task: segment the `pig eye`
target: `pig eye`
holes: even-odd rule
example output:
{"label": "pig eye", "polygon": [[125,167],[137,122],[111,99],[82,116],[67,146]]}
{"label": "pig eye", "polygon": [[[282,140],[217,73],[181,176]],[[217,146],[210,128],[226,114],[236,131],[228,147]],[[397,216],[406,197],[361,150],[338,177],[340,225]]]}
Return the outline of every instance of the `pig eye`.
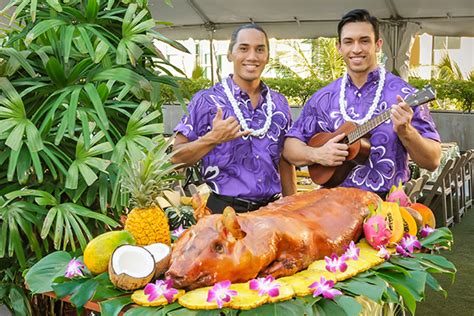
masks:
{"label": "pig eye", "polygon": [[217,242],[215,243],[214,243],[213,247],[215,252],[221,254],[224,252],[224,247],[222,243]]}

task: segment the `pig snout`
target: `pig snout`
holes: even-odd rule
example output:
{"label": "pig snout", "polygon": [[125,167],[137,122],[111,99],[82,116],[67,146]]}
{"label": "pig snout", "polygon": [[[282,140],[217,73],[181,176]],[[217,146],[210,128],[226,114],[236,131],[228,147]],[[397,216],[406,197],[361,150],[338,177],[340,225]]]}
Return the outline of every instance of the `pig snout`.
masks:
{"label": "pig snout", "polygon": [[203,274],[194,278],[190,278],[189,275],[185,277],[185,276],[179,274],[173,270],[168,270],[165,274],[165,278],[173,280],[173,287],[178,288],[184,288],[190,290],[208,285],[212,278],[210,274]]}

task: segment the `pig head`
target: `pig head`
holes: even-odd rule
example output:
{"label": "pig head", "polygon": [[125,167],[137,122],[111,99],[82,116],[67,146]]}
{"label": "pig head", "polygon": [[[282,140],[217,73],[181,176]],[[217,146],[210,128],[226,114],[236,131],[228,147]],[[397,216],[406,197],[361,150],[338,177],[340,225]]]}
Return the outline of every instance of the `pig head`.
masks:
{"label": "pig head", "polygon": [[231,280],[239,282],[243,282],[256,277],[261,270],[274,260],[276,248],[271,245],[274,240],[270,227],[262,227],[262,234],[258,235],[259,241],[254,238],[258,236],[248,236],[245,232],[247,224],[247,219],[241,216],[237,217],[234,210],[230,207],[225,209],[222,215],[210,215],[203,218],[194,226],[183,234],[174,245],[171,260],[171,265],[165,275],[168,278],[173,280],[174,287],[192,289],[213,284],[222,280]]}

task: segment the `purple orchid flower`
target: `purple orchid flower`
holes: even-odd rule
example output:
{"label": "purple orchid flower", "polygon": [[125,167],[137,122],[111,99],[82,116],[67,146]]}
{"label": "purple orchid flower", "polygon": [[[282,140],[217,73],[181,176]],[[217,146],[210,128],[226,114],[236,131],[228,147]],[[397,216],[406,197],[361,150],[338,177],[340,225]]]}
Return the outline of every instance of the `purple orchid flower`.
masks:
{"label": "purple orchid flower", "polygon": [[171,235],[174,237],[179,238],[186,230],[186,228],[185,230],[181,224],[177,229],[173,230]]}
{"label": "purple orchid flower", "polygon": [[334,280],[326,280],[324,276],[321,276],[319,283],[318,281],[317,281],[313,283],[309,286],[310,289],[314,289],[313,296],[314,297],[322,295],[325,298],[333,300],[335,296],[342,295],[342,292],[336,289],[333,289],[334,284]]}
{"label": "purple orchid flower", "polygon": [[148,296],[147,300],[150,302],[162,296],[170,303],[172,302],[174,297],[178,292],[178,290],[172,287],[173,283],[174,282],[170,279],[164,281],[162,280],[156,280],[155,284],[151,283],[147,284],[144,289],[144,293]]}
{"label": "purple orchid flower", "polygon": [[404,257],[413,257],[410,252],[406,250],[403,246],[397,244],[396,249],[397,254],[399,254]]}
{"label": "purple orchid flower", "polygon": [[436,230],[428,225],[425,225],[422,229],[420,233],[421,237],[425,238],[435,231]]}
{"label": "purple orchid flower", "polygon": [[237,295],[237,291],[229,289],[231,282],[228,280],[224,280],[226,281],[219,282],[214,285],[213,288],[208,291],[207,303],[208,302],[216,301],[217,304],[219,308],[222,308],[224,304],[230,301],[232,296],[236,296]]}
{"label": "purple orchid flower", "polygon": [[384,246],[379,246],[378,248],[379,250],[377,254],[377,256],[385,259],[386,260],[390,259],[391,254],[390,253]]}
{"label": "purple orchid flower", "polygon": [[355,245],[354,241],[350,241],[352,242],[345,248],[345,252],[343,256],[347,257],[345,258],[347,259],[358,260],[360,253],[360,248],[359,248]]}
{"label": "purple orchid flower", "polygon": [[414,249],[414,248],[421,249],[421,244],[418,240],[417,237],[412,235],[406,234],[402,239],[400,242],[400,245],[404,248],[411,253],[413,253]]}
{"label": "purple orchid flower", "polygon": [[339,258],[336,254],[332,254],[331,257],[329,257],[325,256],[326,268],[329,271],[334,273],[338,271],[343,272],[347,269],[346,257],[343,255]]}
{"label": "purple orchid flower", "polygon": [[264,295],[267,294],[271,297],[277,297],[279,294],[279,290],[280,284],[276,282],[274,277],[270,275],[266,276],[268,277],[263,278],[253,279],[249,281],[249,288],[252,290],[258,290],[259,297]]}
{"label": "purple orchid flower", "polygon": [[75,258],[72,258],[69,262],[66,268],[65,275],[65,277],[69,278],[73,278],[77,276],[84,276],[82,269],[84,269],[84,264],[80,261]]}

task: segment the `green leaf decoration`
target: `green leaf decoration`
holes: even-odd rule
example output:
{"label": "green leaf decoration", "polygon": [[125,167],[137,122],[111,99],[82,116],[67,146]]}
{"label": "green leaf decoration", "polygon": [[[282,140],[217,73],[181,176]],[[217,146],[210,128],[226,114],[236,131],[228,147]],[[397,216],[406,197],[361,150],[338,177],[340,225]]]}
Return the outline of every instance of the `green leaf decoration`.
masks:
{"label": "green leaf decoration", "polygon": [[101,312],[102,315],[107,316],[115,316],[119,315],[119,313],[123,308],[124,307],[132,303],[130,296],[122,296],[124,297],[120,297],[113,299],[106,300],[99,303]]}
{"label": "green leaf decoration", "polygon": [[55,279],[59,276],[64,276],[67,265],[72,258],[72,257],[69,253],[62,251],[57,251],[46,256],[36,263],[33,267],[29,269],[25,276],[25,281],[28,286],[28,289],[34,294],[43,293],[53,291],[52,284],[54,279]]}
{"label": "green leaf decoration", "polygon": [[345,282],[341,282],[336,284],[336,288],[351,293],[355,295],[363,295],[376,302],[381,302],[383,294],[384,294],[386,287],[384,283],[382,283],[382,286],[369,283],[367,279],[354,277],[350,279]]}
{"label": "green leaf decoration", "polygon": [[55,279],[53,284],[52,285],[54,292],[57,296],[59,298],[63,298],[67,296],[72,295],[76,292],[79,287],[86,282],[92,279],[84,278],[79,278],[69,279],[63,276]]}
{"label": "green leaf decoration", "polygon": [[97,280],[93,279],[89,279],[77,287],[73,295],[71,296],[70,301],[78,308],[80,308],[84,306],[93,296],[99,283]]}
{"label": "green leaf decoration", "polygon": [[343,295],[341,296],[336,296],[334,300],[339,307],[344,310],[345,314],[349,316],[357,316],[362,312],[362,308],[361,304],[351,297],[349,296]]}

